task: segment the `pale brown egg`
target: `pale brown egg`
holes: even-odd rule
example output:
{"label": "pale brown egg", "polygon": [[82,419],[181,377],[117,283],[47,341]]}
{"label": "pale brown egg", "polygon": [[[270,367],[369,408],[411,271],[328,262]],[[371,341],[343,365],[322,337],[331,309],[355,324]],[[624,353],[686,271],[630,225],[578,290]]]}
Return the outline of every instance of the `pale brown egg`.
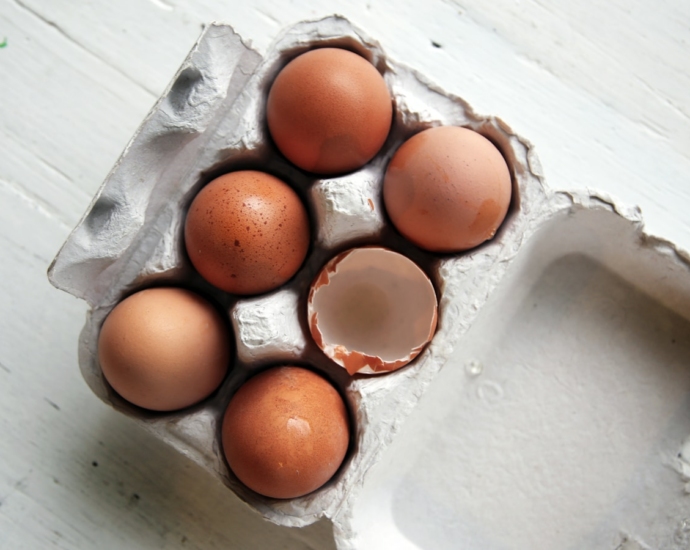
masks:
{"label": "pale brown egg", "polygon": [[305,208],[295,191],[280,179],[259,171],[237,171],[222,176],[212,181],[201,190],[190,206],[185,225],[185,243],[188,254],[194,266],[207,281],[226,292],[245,295],[263,293],[281,286],[297,272],[306,256],[310,241],[309,219]]}
{"label": "pale brown egg", "polygon": [[308,299],[308,320],[311,333],[316,343],[329,358],[352,374],[371,374],[389,372],[400,368],[414,359],[431,339],[436,329],[437,317],[437,301],[434,287],[425,273],[413,261],[398,253],[384,248],[372,246],[352,249],[336,256],[327,263],[313,282]]}
{"label": "pale brown egg", "polygon": [[327,482],[339,468],[346,454],[349,443],[349,424],[347,410],[343,399],[334,387],[320,375],[300,367],[287,366],[269,369],[255,376],[242,385],[231,400],[225,413],[222,428],[222,445],[229,466],[239,480],[252,490],[265,496],[283,499],[299,497],[317,489]]}
{"label": "pale brown egg", "polygon": [[135,293],[118,304],[107,317],[101,329],[98,342],[98,358],[104,377],[116,392],[126,400],[141,407],[157,411],[169,411],[183,408],[199,402],[215,391],[225,376],[229,366],[231,346],[228,329],[220,315],[210,303],[195,293],[181,288],[152,288]]}
{"label": "pale brown egg", "polygon": [[511,199],[511,176],[505,160],[497,148],[481,134],[465,128],[446,126],[425,130],[409,139],[397,150],[386,171],[383,190],[385,207],[394,225],[403,236],[420,247],[434,252],[456,252],[473,248],[493,237],[506,215]]}
{"label": "pale brown egg", "polygon": [[392,101],[383,77],[372,64],[362,57],[347,50],[335,48],[320,48],[300,55],[281,70],[270,89],[267,102],[267,119],[270,133],[278,148],[289,160],[304,170],[320,174],[335,174],[356,170],[373,158],[383,145],[389,132],[392,119]]}

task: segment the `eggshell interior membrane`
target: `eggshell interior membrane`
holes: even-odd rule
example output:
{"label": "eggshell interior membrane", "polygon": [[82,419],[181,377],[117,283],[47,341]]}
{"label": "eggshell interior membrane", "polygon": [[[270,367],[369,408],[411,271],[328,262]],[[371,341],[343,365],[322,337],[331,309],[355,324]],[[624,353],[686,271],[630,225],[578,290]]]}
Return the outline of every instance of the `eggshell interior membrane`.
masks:
{"label": "eggshell interior membrane", "polygon": [[228,173],[212,181],[199,192],[190,206],[185,225],[185,243],[188,254],[194,266],[205,279],[215,286],[227,292],[246,295],[266,292],[280,286],[291,278],[301,266],[309,249],[310,235],[309,222],[306,210],[299,197],[292,188],[280,179],[260,171],[247,170]]}
{"label": "eggshell interior membrane", "polygon": [[366,164],[382,148],[390,129],[392,118],[392,100],[383,78],[373,65],[357,54],[339,48],[321,48],[304,53],[293,60],[279,73],[271,87],[267,102],[267,120],[271,135],[280,151],[292,162],[302,169],[319,174],[334,174],[352,171]]}
{"label": "eggshell interior membrane", "polygon": [[255,376],[242,385],[232,398],[225,412],[222,428],[223,449],[231,470],[249,488],[265,496],[283,499],[299,497],[318,489],[336,473],[346,454],[349,443],[349,421],[345,403],[335,388],[321,376],[307,369],[291,366],[271,368]]}
{"label": "eggshell interior membrane", "polygon": [[424,249],[436,252],[457,252],[473,248],[492,238],[505,217],[511,200],[511,176],[505,160],[497,148],[487,138],[476,132],[462,127],[444,126],[424,130],[406,141],[396,152],[389,164],[385,175],[383,193],[385,206],[393,224],[404,237]]}
{"label": "eggshell interior membrane", "polygon": [[325,354],[351,374],[360,373],[370,374],[395,370],[412,361],[432,338],[437,323],[437,299],[432,283],[424,272],[413,262],[401,254],[381,247],[363,247],[349,250],[333,258],[321,271],[312,285],[308,301],[308,315],[310,331],[315,341]]}
{"label": "eggshell interior membrane", "polygon": [[106,318],[99,336],[98,355],[103,374],[114,390],[126,400],[143,408],[158,411],[169,411],[184,408],[200,401],[215,391],[225,376],[230,362],[230,334],[220,315],[210,303],[195,293],[181,288],[152,288],[135,293],[118,304]]}

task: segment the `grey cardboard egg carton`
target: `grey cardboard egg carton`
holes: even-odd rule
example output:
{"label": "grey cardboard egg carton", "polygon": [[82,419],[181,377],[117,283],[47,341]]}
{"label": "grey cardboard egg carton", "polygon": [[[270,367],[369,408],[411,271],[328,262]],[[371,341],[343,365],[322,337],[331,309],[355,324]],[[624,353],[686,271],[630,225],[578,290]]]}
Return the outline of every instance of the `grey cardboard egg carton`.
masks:
{"label": "grey cardboard egg carton", "polygon": [[[211,24],[205,29],[171,83],[141,125],[49,269],[52,284],[88,302],[90,310],[79,341],[79,367],[92,392],[115,409],[136,419],[143,427],[208,470],[267,519],[283,526],[304,526],[326,515],[335,522],[337,543],[346,548],[353,534],[349,519],[368,472],[395,437],[410,412],[452,354],[457,341],[466,333],[523,246],[550,220],[586,209],[619,219],[641,234],[641,220],[636,209],[620,210],[611,200],[592,194],[553,193],[544,184],[539,163],[529,142],[518,136],[499,118],[476,115],[465,101],[439,89],[414,70],[386,56],[379,44],[340,16],[300,23],[282,32],[263,57],[244,43],[228,24]],[[220,445],[220,421],[231,395],[248,377],[266,367],[283,364],[309,365],[323,373],[340,389],[350,409],[352,425],[350,450],[341,468],[328,484],[307,496],[290,500],[267,499],[245,488],[227,468]],[[97,358],[97,341],[101,323],[117,302],[137,289],[164,284],[185,286],[206,295],[226,311],[237,355],[229,374],[218,391],[198,405],[173,413],[152,413],[128,404],[111,390],[102,377]],[[306,322],[306,300],[310,283],[328,259],[347,248],[367,244],[381,244],[405,254],[420,265],[433,280],[439,299],[439,323],[434,339],[412,363],[395,372],[378,376],[351,375],[327,359],[312,341]],[[467,126],[483,134],[501,149],[512,173],[513,200],[505,221],[492,240],[464,254],[432,255],[409,244],[390,225],[382,205],[381,184],[387,163],[402,141],[423,129],[439,125]],[[316,46],[338,46],[356,51],[371,61],[383,75],[393,97],[395,113],[392,130],[381,152],[360,171],[324,180],[298,170],[280,155],[269,138],[265,121],[265,99],[274,76],[293,57]],[[210,286],[194,271],[184,251],[183,230],[187,207],[203,185],[221,173],[246,168],[265,170],[285,180],[298,192],[309,210],[313,240],[306,261],[295,277],[277,291],[253,297],[231,296]],[[687,258],[676,252],[667,252],[686,268]],[[673,246],[658,240],[654,246],[674,251]]]}

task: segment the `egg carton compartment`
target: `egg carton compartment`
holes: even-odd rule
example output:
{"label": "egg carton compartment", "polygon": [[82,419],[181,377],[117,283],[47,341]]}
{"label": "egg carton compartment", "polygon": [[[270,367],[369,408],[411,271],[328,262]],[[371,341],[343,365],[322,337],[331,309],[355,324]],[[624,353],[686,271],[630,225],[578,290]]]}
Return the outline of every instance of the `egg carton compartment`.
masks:
{"label": "egg carton compartment", "polygon": [[531,550],[535,548],[658,548],[678,550],[690,547],[690,320],[690,261],[670,243],[644,235],[639,211],[618,209],[610,199],[593,195],[555,194],[551,212],[528,238],[504,277],[466,333],[461,336],[444,369],[434,381],[390,447],[383,452],[379,463],[367,472],[361,489],[352,495],[348,508],[337,519],[339,548],[363,550],[386,547],[402,550],[465,548]]}
{"label": "egg carton compartment", "polygon": [[[465,101],[439,89],[414,70],[386,56],[378,44],[342,17],[335,16],[316,21],[298,23],[281,34],[264,57],[249,48],[228,24],[209,25],[100,188],[89,209],[62,248],[48,272],[53,285],[86,300],[91,308],[79,342],[80,369],[88,385],[101,400],[135,419],[149,431],[208,470],[266,518],[284,526],[303,526],[326,516],[336,521],[349,507],[367,472],[378,460],[430,383],[449,359],[458,339],[467,331],[527,239],[543,221],[553,215],[556,198],[543,184],[538,161],[529,143],[512,132],[499,118],[476,115]],[[220,444],[220,424],[230,397],[245,380],[262,369],[283,364],[305,365],[320,372],[338,388],[349,406],[352,426],[350,450],[340,470],[329,483],[309,495],[288,501],[263,497],[244,487],[227,467]],[[112,391],[103,378],[97,358],[98,333],[106,316],[121,299],[142,288],[167,284],[189,288],[212,300],[223,312],[234,335],[235,357],[227,378],[213,395],[193,407],[170,413],[152,413],[129,404]],[[336,254],[354,246],[377,244],[402,253],[420,266],[433,281],[439,301],[437,332],[431,342],[413,362],[395,372],[378,376],[350,375],[323,355],[311,337],[306,319],[308,288],[323,265]],[[493,239],[470,251],[453,255],[426,253],[403,239],[390,224],[382,207],[381,188],[386,165],[397,148],[412,134],[439,124],[472,128],[491,140],[505,157],[512,175],[513,199],[507,218]],[[393,129],[379,154],[358,172],[322,179],[295,168],[280,155],[268,136],[264,103],[273,78],[292,57],[317,46],[335,46],[353,50],[371,61],[384,77],[394,102]],[[183,247],[184,218],[193,198],[204,185],[222,173],[245,168],[258,169],[277,176],[291,185],[304,201],[312,223],[312,242],[304,265],[288,283],[271,293],[252,297],[236,297],[212,287],[193,269]]]}

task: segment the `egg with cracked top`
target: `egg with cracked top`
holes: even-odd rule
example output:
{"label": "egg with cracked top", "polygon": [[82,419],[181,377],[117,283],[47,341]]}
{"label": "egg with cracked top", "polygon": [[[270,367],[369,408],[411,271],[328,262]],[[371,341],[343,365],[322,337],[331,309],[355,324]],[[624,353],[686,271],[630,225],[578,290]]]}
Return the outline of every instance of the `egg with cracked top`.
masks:
{"label": "egg with cracked top", "polygon": [[408,364],[419,354],[434,335],[437,322],[437,300],[434,287],[425,272],[407,257],[392,250],[376,246],[367,246],[346,251],[332,258],[321,270],[312,284],[308,298],[307,315],[310,330],[315,342],[330,359],[347,370],[349,374],[376,374],[394,371]]}

